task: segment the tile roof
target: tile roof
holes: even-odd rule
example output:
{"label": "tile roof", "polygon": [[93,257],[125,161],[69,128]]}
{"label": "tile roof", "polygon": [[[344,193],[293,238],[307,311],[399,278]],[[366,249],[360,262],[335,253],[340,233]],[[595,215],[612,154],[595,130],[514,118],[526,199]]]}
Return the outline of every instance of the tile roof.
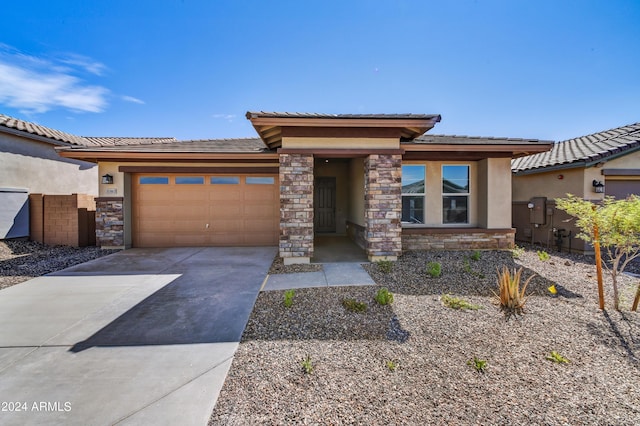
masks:
{"label": "tile roof", "polygon": [[172,137],[84,137],[71,134],[23,120],[0,114],[0,128],[2,127],[48,139],[54,144],[54,141],[61,142],[61,145],[68,145],[86,147],[143,145],[174,142],[177,140]]}
{"label": "tile roof", "polygon": [[[168,139],[160,141],[143,143],[128,143],[96,146],[74,147],[71,151],[132,152],[154,152],[161,153],[165,152],[186,153],[213,153],[217,152],[242,153],[270,152],[265,146],[261,139],[257,138],[239,138],[235,139],[223,139],[189,140],[180,141],[173,139]],[[133,142],[126,138],[121,138],[126,142]]]}
{"label": "tile roof", "polygon": [[524,174],[529,173],[542,172],[552,169],[579,167],[586,167],[608,159],[617,157],[640,149],[640,122],[629,125],[555,143],[551,151],[535,154],[512,160],[512,171],[516,174],[520,173]]}
{"label": "tile roof", "polygon": [[533,139],[490,137],[469,136],[453,135],[445,135],[425,134],[413,140],[403,142],[403,144],[439,144],[462,145],[483,145],[506,144],[547,144],[554,143],[551,141]]}
{"label": "tile roof", "polygon": [[52,141],[62,142],[62,144],[81,145],[86,145],[87,141],[82,137],[63,132],[43,126],[33,123],[0,114],[0,128],[3,127],[17,131],[49,139]]}
{"label": "tile roof", "polygon": [[343,119],[438,119],[439,122],[440,115],[436,114],[362,114],[334,114],[312,113],[304,113],[296,112],[292,113],[288,112],[267,112],[263,111],[255,112],[250,111],[246,113],[246,118],[300,118]]}
{"label": "tile roof", "polygon": [[94,137],[84,136],[83,139],[87,140],[91,146],[118,146],[141,145],[159,144],[176,142],[178,140],[173,137]]}

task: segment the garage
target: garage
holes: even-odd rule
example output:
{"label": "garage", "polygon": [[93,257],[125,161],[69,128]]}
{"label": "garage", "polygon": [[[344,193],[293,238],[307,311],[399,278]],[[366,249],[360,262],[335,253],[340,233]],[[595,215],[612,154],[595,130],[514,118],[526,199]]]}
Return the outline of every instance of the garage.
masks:
{"label": "garage", "polygon": [[605,183],[605,195],[612,196],[618,199],[624,199],[633,194],[640,196],[640,177],[633,179],[619,177],[607,177]]}
{"label": "garage", "polygon": [[132,175],[132,221],[133,225],[132,242],[134,247],[238,246],[266,246],[278,244],[279,215],[279,188],[277,175],[215,175],[141,173]]}

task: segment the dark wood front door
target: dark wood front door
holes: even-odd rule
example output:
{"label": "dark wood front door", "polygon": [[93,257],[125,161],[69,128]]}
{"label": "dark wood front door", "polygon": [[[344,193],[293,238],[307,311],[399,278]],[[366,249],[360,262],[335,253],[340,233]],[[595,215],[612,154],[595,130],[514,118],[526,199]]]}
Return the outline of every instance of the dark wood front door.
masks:
{"label": "dark wood front door", "polygon": [[314,204],[314,229],[316,233],[336,233],[336,220],[335,222],[336,211],[335,207],[336,203],[336,181],[335,177],[324,177],[315,179]]}

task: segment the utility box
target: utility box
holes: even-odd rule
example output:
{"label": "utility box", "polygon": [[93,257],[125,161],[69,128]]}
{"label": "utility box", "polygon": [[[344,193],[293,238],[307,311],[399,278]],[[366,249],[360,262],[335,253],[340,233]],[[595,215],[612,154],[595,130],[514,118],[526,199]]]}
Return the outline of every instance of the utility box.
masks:
{"label": "utility box", "polygon": [[24,237],[29,237],[29,195],[27,189],[7,188],[0,188],[0,240],[5,239]]}
{"label": "utility box", "polygon": [[530,217],[530,223],[540,225],[544,225],[546,222],[546,217],[547,213],[546,209],[546,205],[547,197],[533,197],[529,203]]}

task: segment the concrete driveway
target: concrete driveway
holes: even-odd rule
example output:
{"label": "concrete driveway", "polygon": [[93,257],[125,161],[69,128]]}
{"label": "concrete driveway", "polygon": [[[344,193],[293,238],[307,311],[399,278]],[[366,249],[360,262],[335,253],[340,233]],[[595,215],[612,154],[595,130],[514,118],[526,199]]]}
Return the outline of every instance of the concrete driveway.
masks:
{"label": "concrete driveway", "polygon": [[0,291],[0,425],[46,424],[109,425],[115,424],[203,425],[207,422],[225,378],[245,326],[276,249],[270,248],[202,248],[132,249],[98,259]]}

